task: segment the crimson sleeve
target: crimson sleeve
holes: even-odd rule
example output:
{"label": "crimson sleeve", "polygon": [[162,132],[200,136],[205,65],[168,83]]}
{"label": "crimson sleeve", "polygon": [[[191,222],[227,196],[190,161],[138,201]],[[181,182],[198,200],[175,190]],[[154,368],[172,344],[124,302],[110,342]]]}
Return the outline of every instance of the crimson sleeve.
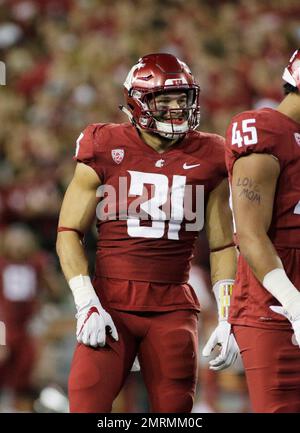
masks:
{"label": "crimson sleeve", "polygon": [[254,153],[264,153],[273,155],[277,158],[281,166],[284,164],[284,156],[281,150],[280,143],[282,141],[280,132],[271,113],[261,110],[263,111],[250,111],[239,114],[232,119],[227,129],[226,135],[225,154],[227,169],[230,175],[232,175],[233,167],[236,160],[241,157]]}
{"label": "crimson sleeve", "polygon": [[86,127],[80,134],[76,141],[76,147],[75,154],[73,158],[75,161],[83,163],[94,169],[100,178],[103,179],[103,165],[101,162],[101,152],[99,152],[101,145],[101,130],[104,125],[102,124],[91,124]]}
{"label": "crimson sleeve", "polygon": [[214,181],[212,182],[211,189],[212,190],[217,187],[220,182],[225,178],[227,178],[227,173],[225,161],[225,139],[221,136],[213,134],[213,141],[211,144],[211,159],[214,165]]}

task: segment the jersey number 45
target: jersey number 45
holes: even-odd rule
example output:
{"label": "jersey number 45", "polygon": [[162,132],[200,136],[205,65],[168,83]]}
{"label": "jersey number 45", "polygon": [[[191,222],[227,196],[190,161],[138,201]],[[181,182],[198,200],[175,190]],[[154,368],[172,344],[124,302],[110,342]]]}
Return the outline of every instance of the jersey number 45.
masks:
{"label": "jersey number 45", "polygon": [[243,145],[247,145],[245,146],[256,144],[258,141],[257,130],[255,126],[254,125],[257,119],[251,118],[250,119],[246,119],[242,120],[241,125],[241,129],[238,129],[238,122],[234,122],[232,126],[232,145],[237,145],[238,147],[242,147]]}

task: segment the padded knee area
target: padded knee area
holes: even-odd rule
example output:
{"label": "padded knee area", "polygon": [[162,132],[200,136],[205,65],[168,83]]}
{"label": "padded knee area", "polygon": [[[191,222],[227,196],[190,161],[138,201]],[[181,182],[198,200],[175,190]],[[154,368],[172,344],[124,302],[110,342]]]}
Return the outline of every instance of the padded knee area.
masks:
{"label": "padded knee area", "polygon": [[194,390],[188,391],[172,389],[173,390],[169,392],[159,396],[158,400],[152,402],[152,412],[157,413],[189,413],[192,411],[194,399]]}

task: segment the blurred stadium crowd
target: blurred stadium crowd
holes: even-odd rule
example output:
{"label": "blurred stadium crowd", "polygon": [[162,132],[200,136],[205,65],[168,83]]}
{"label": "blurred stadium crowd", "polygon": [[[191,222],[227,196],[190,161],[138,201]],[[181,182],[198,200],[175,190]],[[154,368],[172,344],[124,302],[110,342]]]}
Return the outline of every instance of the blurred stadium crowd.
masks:
{"label": "blurred stadium crowd", "polygon": [[[32,342],[38,350],[18,370],[11,361],[17,337],[8,335],[8,345],[0,350],[0,379],[2,411],[14,409],[11,393],[19,392],[18,410],[47,410],[42,401],[54,401],[52,411],[58,405],[62,411],[66,403],[55,387],[59,386],[66,392],[68,370],[75,338],[74,308],[66,286],[59,272],[55,251],[57,219],[63,195],[74,168],[74,144],[81,130],[89,123],[127,121],[117,107],[123,102],[122,85],[129,68],[144,54],[154,52],[169,52],[186,61],[200,84],[202,112],[201,129],[223,135],[231,116],[242,110],[265,105],[272,106],[282,97],[280,72],[292,52],[300,45],[300,0],[205,1],[197,0],[0,0],[0,60],[5,62],[7,70],[7,85],[0,88],[0,245],[1,261],[29,264],[37,254],[44,257],[36,272],[37,285],[50,289],[42,298],[39,308],[30,309],[29,318],[21,319],[19,306],[39,296],[39,290],[33,291],[27,300],[8,295],[10,302],[15,304],[19,342],[32,336]],[[200,364],[198,410],[233,411],[248,411],[242,369],[216,376]],[[214,304],[205,290],[209,288],[208,257],[205,239],[200,237],[192,276],[204,306],[202,325],[208,329],[215,319]],[[142,411],[147,409],[146,397],[139,375],[135,374],[116,403],[116,411]],[[42,398],[36,400],[39,390],[52,383],[56,385]],[[93,232],[89,236],[89,256],[93,257],[94,237]],[[16,371],[29,377],[21,386]],[[0,308],[6,305],[5,296],[0,294]],[[28,322],[35,316],[35,324],[28,329]],[[11,249],[10,235],[16,243]]]}

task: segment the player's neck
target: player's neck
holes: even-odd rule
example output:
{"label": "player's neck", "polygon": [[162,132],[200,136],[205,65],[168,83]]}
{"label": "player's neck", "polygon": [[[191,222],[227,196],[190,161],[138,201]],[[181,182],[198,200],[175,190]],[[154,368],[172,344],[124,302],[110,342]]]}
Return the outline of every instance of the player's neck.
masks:
{"label": "player's neck", "polygon": [[278,106],[276,109],[298,123],[300,123],[300,94],[291,93],[286,96]]}
{"label": "player's neck", "polygon": [[142,131],[140,129],[139,133],[143,141],[152,148],[159,153],[161,153],[165,151],[170,147],[174,145],[179,139],[180,138],[176,138],[173,140],[166,139],[156,134],[146,133],[148,132]]}

